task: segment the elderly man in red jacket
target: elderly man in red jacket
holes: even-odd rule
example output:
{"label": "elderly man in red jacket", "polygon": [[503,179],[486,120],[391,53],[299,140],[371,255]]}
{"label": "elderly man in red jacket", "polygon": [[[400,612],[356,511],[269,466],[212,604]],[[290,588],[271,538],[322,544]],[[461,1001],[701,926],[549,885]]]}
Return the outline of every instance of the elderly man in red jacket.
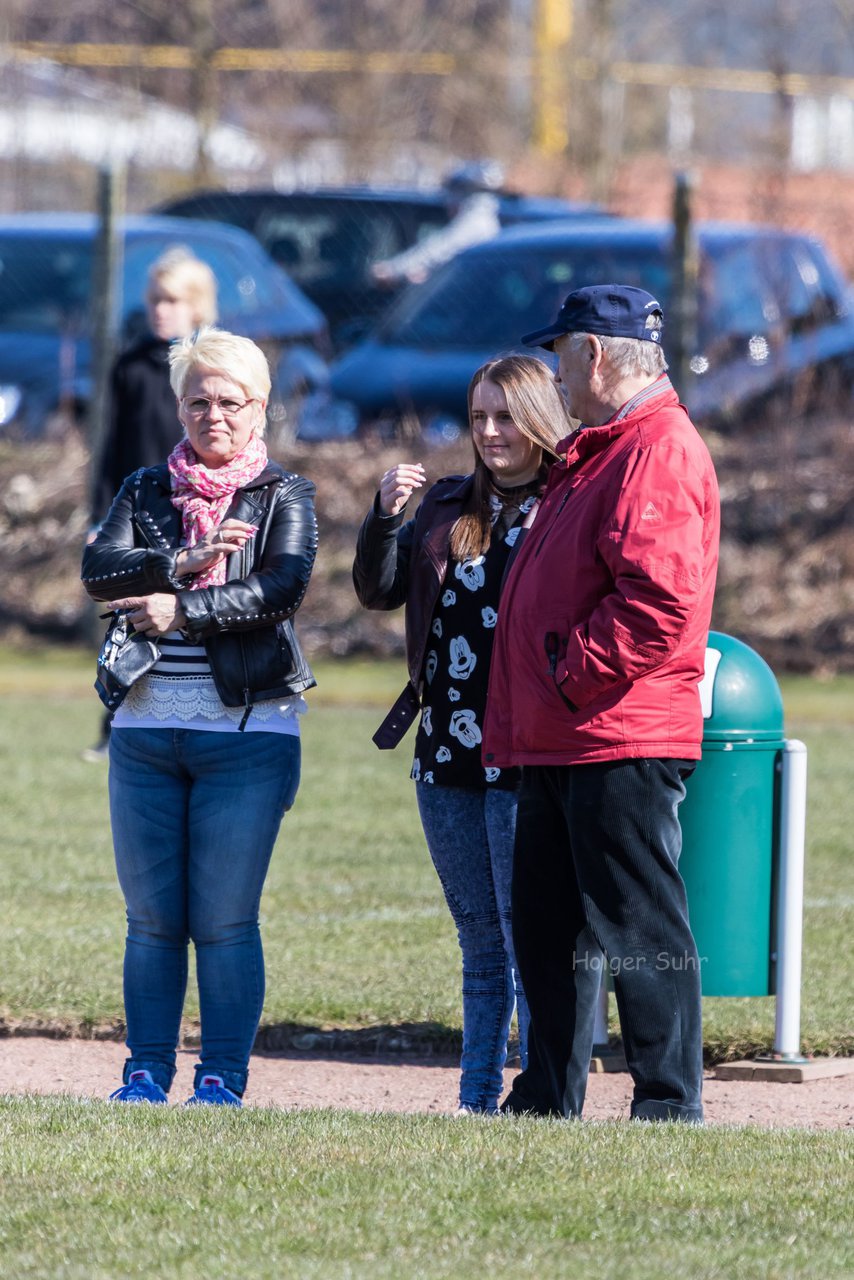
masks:
{"label": "elderly man in red jacket", "polygon": [[558,353],[558,382],[580,427],[561,444],[538,514],[505,582],[493,655],[483,750],[486,765],[523,765],[515,854],[512,911],[517,957],[532,1014],[528,1068],[517,1077],[502,1107],[507,1112],[578,1116],[582,1113],[602,966],[612,974],[628,1067],[634,1079],[633,1118],[702,1122],[701,964],[689,925],[684,885],[677,869],[682,843],[677,809],[701,750],[702,718],[698,684],[702,677],[717,565],[720,520],[718,487],[710,455],[668,380],[661,342],[663,316],[658,302],[644,290],[616,284],[579,289],[567,297],[554,324],[521,340]]}

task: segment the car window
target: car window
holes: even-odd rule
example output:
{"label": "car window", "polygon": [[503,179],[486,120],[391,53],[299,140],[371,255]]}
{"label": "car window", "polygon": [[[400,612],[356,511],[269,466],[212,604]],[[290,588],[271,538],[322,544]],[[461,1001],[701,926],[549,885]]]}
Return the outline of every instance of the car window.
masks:
{"label": "car window", "polygon": [[9,236],[0,237],[0,330],[7,332],[21,331],[39,334],[78,333],[84,328],[88,317],[91,282],[91,245],[78,239],[63,239],[51,237]]}
{"label": "car window", "polygon": [[699,286],[702,338],[709,343],[724,335],[735,341],[768,334],[779,328],[781,312],[779,287],[774,283],[757,241],[747,241],[712,245],[705,266],[701,265]]}
{"label": "car window", "polygon": [[443,223],[444,219],[438,211],[425,210],[424,215],[415,217],[411,211],[367,202],[314,201],[311,206],[269,207],[260,215],[253,229],[256,236],[269,253],[301,286],[312,286],[321,282],[351,288],[356,280],[363,278],[370,264],[395,254]]}
{"label": "car window", "polygon": [[810,241],[802,241],[798,246],[798,252],[812,263],[817,277],[817,292],[828,318],[836,317],[846,309],[844,281],[831,263],[820,245]]}
{"label": "car window", "polygon": [[307,286],[322,281],[349,280],[353,273],[363,276],[365,264],[378,252],[378,248],[387,238],[387,226],[355,218],[346,211],[331,209],[321,209],[311,213],[287,212],[266,212],[256,223],[255,234],[272,258],[285,268],[300,285]]}
{"label": "car window", "polygon": [[260,202],[254,198],[247,198],[243,196],[236,198],[227,193],[222,195],[214,194],[186,198],[164,208],[163,212],[170,216],[180,216],[193,219],[225,222],[252,232],[261,207]]}
{"label": "car window", "polygon": [[236,251],[233,246],[194,236],[191,243],[165,238],[161,235],[130,236],[126,242],[123,277],[123,314],[139,307],[146,291],[148,270],[154,261],[168,249],[180,244],[208,264],[216,276],[218,292],[218,308],[221,314],[237,319],[253,315],[275,304],[276,298],[268,276],[263,269],[265,263],[263,258],[256,260]]}
{"label": "car window", "polygon": [[[86,331],[89,322],[92,267],[92,244],[90,240],[11,236],[0,238],[0,330],[50,334]],[[272,279],[264,257],[238,253],[233,246],[204,240],[194,235],[191,244],[182,244],[210,265],[217,279],[220,313],[234,323],[268,309],[282,307],[283,298]],[[128,236],[124,247],[122,317],[138,314],[143,306],[149,267],[166,250],[182,242],[159,235]]]}
{"label": "car window", "polygon": [[440,206],[392,199],[326,198],[322,195],[211,194],[182,200],[166,208],[166,212],[188,217],[228,222],[250,231],[269,254],[301,287],[352,287],[366,276],[369,264],[400,252],[447,223],[447,212]]}
{"label": "car window", "polygon": [[499,349],[518,344],[521,334],[543,326],[558,310],[566,294],[574,289],[611,280],[642,287],[660,299],[665,307],[669,288],[669,273],[665,248],[583,243],[558,248],[537,246],[499,248],[463,254],[436,272],[424,285],[407,292],[382,322],[380,332],[386,340],[408,346],[438,346]]}
{"label": "car window", "polygon": [[449,216],[445,209],[416,206],[412,205],[408,211],[406,219],[406,247],[420,242],[448,224]]}
{"label": "car window", "polygon": [[780,247],[778,280],[784,313],[787,317],[789,330],[794,334],[809,332],[833,319],[838,312],[835,297],[828,293],[827,280],[823,279],[814,256],[806,243],[795,240],[782,243]]}

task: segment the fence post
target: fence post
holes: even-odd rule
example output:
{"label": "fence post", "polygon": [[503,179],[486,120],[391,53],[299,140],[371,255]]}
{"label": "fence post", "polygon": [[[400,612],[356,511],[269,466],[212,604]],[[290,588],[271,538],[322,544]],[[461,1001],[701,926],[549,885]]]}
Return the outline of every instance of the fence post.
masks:
{"label": "fence post", "polygon": [[672,381],[681,399],[686,399],[689,380],[691,376],[690,362],[697,350],[698,293],[698,250],[693,222],[692,203],[694,181],[692,175],[683,172],[676,175],[673,203],[673,224],[674,228],[671,307],[669,316],[670,348],[672,355]]}
{"label": "fence post", "polygon": [[110,379],[116,346],[118,319],[121,313],[122,248],[117,226],[124,202],[125,174],[122,166],[110,165],[98,170],[96,214],[98,224],[93,250],[92,274],[91,393],[88,412],[87,435],[90,452],[90,498],[94,496],[109,407]]}
{"label": "fence post", "polygon": [[800,1022],[806,807],[807,783],[807,747],[799,740],[787,740],[781,758],[779,842],[776,913],[776,987],[774,1055],[788,1061],[804,1061],[800,1049]]}

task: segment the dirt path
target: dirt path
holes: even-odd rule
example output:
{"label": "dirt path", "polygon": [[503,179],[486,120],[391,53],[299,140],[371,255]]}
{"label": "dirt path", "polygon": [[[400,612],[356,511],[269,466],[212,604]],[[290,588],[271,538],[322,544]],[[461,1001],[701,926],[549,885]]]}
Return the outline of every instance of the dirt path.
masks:
{"label": "dirt path", "polygon": [[[327,1107],[372,1112],[451,1113],[456,1108],[458,1071],[448,1060],[429,1059],[371,1060],[356,1057],[324,1058],[290,1052],[253,1055],[247,1101],[251,1105],[297,1109]],[[854,1074],[795,1084],[719,1081],[707,1076],[704,1097],[707,1123],[854,1130]],[[65,1094],[104,1098],[120,1081],[125,1046],[110,1042],[13,1037],[0,1040],[0,1094]],[[625,1073],[591,1074],[585,1113],[588,1119],[616,1119],[627,1115],[632,1082]],[[181,1051],[173,1098],[182,1100],[191,1094],[195,1051]],[[515,1072],[507,1072],[508,1084]]]}

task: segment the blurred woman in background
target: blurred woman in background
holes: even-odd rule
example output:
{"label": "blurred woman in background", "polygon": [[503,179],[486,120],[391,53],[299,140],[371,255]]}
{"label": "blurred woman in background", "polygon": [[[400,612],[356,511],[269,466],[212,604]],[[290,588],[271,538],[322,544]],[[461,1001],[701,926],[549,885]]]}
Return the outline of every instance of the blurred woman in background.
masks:
{"label": "blurred woman in background", "polygon": [[217,284],[211,268],[185,248],[177,247],[168,250],[149,267],[145,306],[148,330],[118,357],[111,375],[110,414],[99,464],[92,513],[94,526],[101,522],[124,479],[141,466],[154,466],[166,458],[183,434],[169,377],[169,350],[171,343],[216,320],[217,306]]}
{"label": "blurred woman in background", "polygon": [[[125,479],[140,467],[153,466],[165,459],[184,434],[169,377],[169,350],[172,342],[185,337],[201,326],[215,323],[217,308],[217,284],[211,268],[186,249],[177,246],[164,252],[149,268],[145,307],[148,330],[118,357],[111,374],[109,418],[94,482],[90,541]],[[98,743],[81,753],[87,762],[96,763],[107,758],[111,716],[103,715]]]}

